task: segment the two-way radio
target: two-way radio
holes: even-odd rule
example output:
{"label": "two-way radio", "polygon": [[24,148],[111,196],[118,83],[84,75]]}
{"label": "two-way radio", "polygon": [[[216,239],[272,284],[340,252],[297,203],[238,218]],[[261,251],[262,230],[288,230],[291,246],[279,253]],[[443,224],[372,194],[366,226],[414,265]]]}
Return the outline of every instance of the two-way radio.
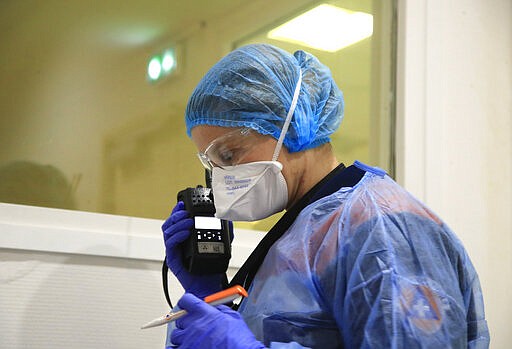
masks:
{"label": "two-way radio", "polygon": [[231,240],[230,238],[232,226],[229,222],[215,217],[215,209],[211,184],[210,174],[207,170],[205,174],[207,187],[198,186],[194,188],[187,188],[179,192],[177,196],[177,201],[183,201],[186,209],[194,221],[194,225],[188,238],[181,244],[184,267],[190,272],[194,274],[206,274],[223,273],[227,270],[231,254]]}

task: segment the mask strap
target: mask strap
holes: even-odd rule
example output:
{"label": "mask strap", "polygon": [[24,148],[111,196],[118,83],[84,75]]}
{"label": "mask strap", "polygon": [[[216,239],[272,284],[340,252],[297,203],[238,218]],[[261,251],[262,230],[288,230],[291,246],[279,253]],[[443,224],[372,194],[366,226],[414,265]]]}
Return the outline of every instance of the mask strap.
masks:
{"label": "mask strap", "polygon": [[294,93],[291,105],[289,110],[279,138],[271,161],[276,161],[280,152],[284,139],[288,129],[291,122],[292,117],[298,101],[298,96],[299,96],[302,79],[302,69],[299,72],[299,77]]}

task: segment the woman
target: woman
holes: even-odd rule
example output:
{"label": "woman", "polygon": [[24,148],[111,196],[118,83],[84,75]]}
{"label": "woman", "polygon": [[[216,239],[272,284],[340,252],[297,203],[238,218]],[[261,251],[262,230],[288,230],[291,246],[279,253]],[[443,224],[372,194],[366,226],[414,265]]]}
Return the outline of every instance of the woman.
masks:
{"label": "woman", "polygon": [[261,219],[286,209],[286,213],[276,226],[284,233],[269,249],[257,271],[250,276],[249,296],[242,303],[238,312],[225,306],[211,307],[199,299],[222,288],[225,275],[196,276],[184,270],[177,245],[188,237],[192,222],[180,202],[163,226],[168,264],[187,292],[177,304],[190,313],[176,322],[176,328],[169,328],[169,340],[180,348],[343,348],[488,347],[489,339],[478,277],[461,243],[439,217],[397,184],[381,170],[357,162],[347,168],[335,159],[328,137],[339,127],[343,114],[343,98],[328,69],[310,54],[300,51],[292,55],[273,46],[259,44],[242,47],[230,53],[211,68],[193,92],[186,110],[187,132],[199,150],[199,157],[206,168],[212,171],[212,184],[217,217],[232,220],[252,221]]}

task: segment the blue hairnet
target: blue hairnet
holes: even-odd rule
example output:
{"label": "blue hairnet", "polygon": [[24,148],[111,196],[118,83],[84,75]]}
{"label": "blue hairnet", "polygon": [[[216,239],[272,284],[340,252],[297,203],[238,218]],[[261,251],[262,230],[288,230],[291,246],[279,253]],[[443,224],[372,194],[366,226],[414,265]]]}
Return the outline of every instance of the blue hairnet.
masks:
{"label": "blue hairnet", "polygon": [[242,47],[228,54],[209,70],[192,93],[186,109],[186,118],[187,132],[190,137],[192,127],[199,125],[208,125],[228,127],[249,127],[264,135],[269,135],[278,139],[292,101],[294,91],[299,78],[300,71],[302,71],[302,83],[297,105],[293,115],[289,129],[284,140],[285,147],[291,152],[303,151],[330,141],[329,137],[338,127],[343,117],[344,103],[342,93],[336,85],[328,68],[312,55],[303,51],[297,51],[293,55],[279,48],[266,44],[254,44]]}

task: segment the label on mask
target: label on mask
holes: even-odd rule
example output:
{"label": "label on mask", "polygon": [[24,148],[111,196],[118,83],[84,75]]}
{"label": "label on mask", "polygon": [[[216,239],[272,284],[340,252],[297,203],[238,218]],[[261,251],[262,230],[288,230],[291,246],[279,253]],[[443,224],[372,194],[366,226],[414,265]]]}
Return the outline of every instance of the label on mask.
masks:
{"label": "label on mask", "polygon": [[228,175],[224,176],[224,181],[226,186],[226,190],[232,194],[236,190],[243,189],[249,187],[252,181],[252,179],[251,178],[243,179],[236,179],[236,177],[231,175]]}

